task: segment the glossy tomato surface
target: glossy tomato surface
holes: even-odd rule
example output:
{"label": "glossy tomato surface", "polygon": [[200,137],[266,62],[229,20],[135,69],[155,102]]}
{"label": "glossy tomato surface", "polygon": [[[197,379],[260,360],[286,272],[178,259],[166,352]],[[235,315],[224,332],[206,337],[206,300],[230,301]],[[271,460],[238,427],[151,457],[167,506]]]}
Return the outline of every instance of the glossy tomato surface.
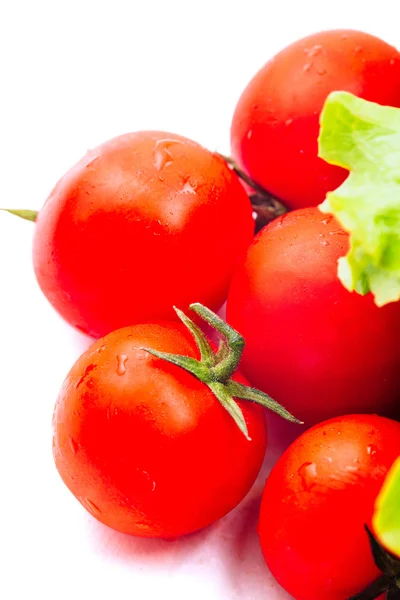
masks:
{"label": "glossy tomato surface", "polygon": [[34,268],[41,289],[59,313],[73,326],[96,337],[100,336],[120,327],[150,320],[175,319],[174,304],[183,309],[193,302],[200,302],[215,310],[224,302],[233,270],[239,257],[250,243],[254,229],[250,202],[238,179],[221,158],[188,139],[168,133],[144,131],[125,135],[111,140],[91,151],[60,180],[39,214],[36,225],[33,253]]}
{"label": "glossy tomato surface", "polygon": [[337,277],[337,260],[348,252],[349,238],[331,215],[324,215],[316,207],[291,212],[273,221],[255,237],[245,259],[234,274],[227,304],[227,320],[245,337],[246,345],[240,368],[251,383],[269,394],[309,426],[329,417],[356,412],[376,412],[388,416],[398,412],[400,393],[400,347],[398,343],[398,333],[400,329],[400,303],[393,303],[379,309],[374,303],[372,295],[361,296],[346,290]]}
{"label": "glossy tomato surface", "polygon": [[[251,441],[247,440],[228,413],[205,385],[183,369],[151,355],[141,348],[145,347],[199,358],[197,349],[182,324],[166,323],[142,325],[121,329],[99,340],[77,361],[64,382],[55,408],[53,450],[56,466],[65,484],[92,515],[105,524],[119,531],[137,536],[173,538],[195,531],[212,523],[230,511],[243,499],[255,480],[263,461],[266,447],[266,423],[263,409],[252,403],[239,402],[246,420]],[[239,381],[246,382],[241,376],[236,375]]]}
{"label": "glossy tomato surface", "polygon": [[370,527],[374,504],[387,472],[400,453],[400,423],[374,415],[350,415],[326,421],[306,431],[292,444],[278,461],[267,480],[262,499],[259,526],[259,535],[264,556],[271,571],[281,585],[297,600],[345,600],[360,592],[380,574],[373,560],[364,524]]}
{"label": "glossy tomato surface", "polygon": [[320,204],[327,192],[336,188],[346,178],[346,171],[326,163],[318,157],[319,115],[325,100],[331,91],[344,90],[371,101],[385,105],[400,106],[400,55],[396,49],[372,35],[353,30],[332,30],[317,33],[297,41],[284,49],[262,67],[245,89],[236,107],[231,128],[231,146],[234,159],[252,178],[287,204],[291,209]]}

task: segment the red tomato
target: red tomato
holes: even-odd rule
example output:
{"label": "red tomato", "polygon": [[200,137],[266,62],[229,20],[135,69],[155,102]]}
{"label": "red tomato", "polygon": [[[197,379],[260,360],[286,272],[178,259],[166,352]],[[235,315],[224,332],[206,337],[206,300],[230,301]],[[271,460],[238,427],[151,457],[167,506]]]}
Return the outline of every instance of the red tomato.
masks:
{"label": "red tomato", "polygon": [[233,278],[227,305],[227,321],[244,336],[246,342],[241,369],[252,384],[269,394],[298,418],[310,425],[327,418],[353,412],[376,412],[388,416],[398,410],[400,393],[400,347],[398,341],[400,326],[400,303],[391,303],[380,309],[375,305],[371,294],[364,296],[348,292],[337,278],[337,260],[347,252],[349,243],[348,237],[332,216],[323,215],[316,207],[290,212],[272,222],[255,237],[244,261],[238,268]]}
{"label": "red tomato", "polygon": [[[79,358],[67,377],[59,396],[55,410],[53,451],[57,468],[65,484],[91,514],[105,524],[124,533],[148,537],[174,538],[207,526],[233,509],[247,493],[255,480],[263,461],[266,445],[266,427],[263,409],[254,403],[238,401],[246,421],[251,441],[247,439],[207,386],[183,369],[147,353],[142,347],[199,358],[198,350],[183,325],[165,322],[160,324],[138,325],[116,331],[98,341]],[[233,378],[244,383],[245,379],[238,375]]]}
{"label": "red tomato", "polygon": [[281,585],[297,600],[344,600],[360,592],[380,574],[373,560],[364,524],[371,526],[374,503],[388,470],[400,453],[400,423],[374,415],[350,415],[326,421],[303,433],[287,450],[276,464],[267,480],[262,500],[259,527],[259,534],[264,557],[271,571]]}
{"label": "red tomato", "polygon": [[188,139],[173,134],[149,131],[129,134],[116,138],[91,151],[60,180],[38,216],[33,249],[34,267],[39,284],[47,298],[64,318],[77,328],[94,336],[100,336],[122,326],[159,319],[175,319],[174,304],[184,309],[192,302],[198,301],[215,310],[223,303],[236,262],[252,240],[254,227],[250,202],[238,179],[221,158]]}
{"label": "red tomato", "polygon": [[397,50],[381,40],[366,33],[348,30],[334,30],[317,33],[295,42],[280,52],[259,71],[245,89],[236,107],[231,128],[231,142],[233,158],[252,178],[292,208],[304,207],[319,204],[325,197],[327,191],[335,189],[346,177],[347,172],[339,168],[328,164],[318,158],[319,115],[325,100],[331,91],[344,90],[371,101],[386,105],[400,106],[400,55]]}

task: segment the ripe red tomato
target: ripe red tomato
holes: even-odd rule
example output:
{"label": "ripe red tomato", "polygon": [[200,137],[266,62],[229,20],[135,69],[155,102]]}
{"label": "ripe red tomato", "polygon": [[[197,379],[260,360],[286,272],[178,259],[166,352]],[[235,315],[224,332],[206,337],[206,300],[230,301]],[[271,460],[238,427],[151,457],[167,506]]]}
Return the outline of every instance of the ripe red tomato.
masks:
{"label": "ripe red tomato", "polygon": [[333,30],[313,34],[290,45],[265,64],[250,82],[239,100],[233,118],[231,130],[232,157],[249,176],[292,208],[299,208],[318,204],[324,200],[327,191],[335,189],[346,177],[346,171],[326,163],[318,157],[319,114],[329,93],[335,90],[344,90],[371,101],[386,105],[400,106],[400,55],[397,50],[378,38],[362,32],[347,30]]}
{"label": "ripe red tomato", "polygon": [[[149,354],[142,347],[198,358],[200,353],[183,325],[165,322],[133,326],[116,331],[98,341],[80,357],[65,380],[55,408],[53,451],[57,468],[65,484],[91,514],[105,524],[124,533],[147,537],[173,538],[195,531],[212,523],[233,509],[249,491],[261,467],[266,447],[266,427],[263,408],[250,402],[238,401],[246,421],[251,441],[247,440],[232,418],[206,385],[181,368]],[[233,379],[245,383],[238,373]]]}
{"label": "ripe red tomato", "polygon": [[308,425],[330,417],[353,412],[376,412],[388,416],[398,411],[400,394],[400,347],[398,341],[400,326],[400,303],[393,303],[380,308],[375,305],[371,294],[364,296],[348,292],[337,278],[337,259],[347,253],[349,242],[348,237],[332,216],[323,215],[316,207],[291,212],[273,221],[255,237],[245,259],[238,268],[233,278],[227,302],[227,320],[247,340],[240,368],[251,383],[270,395]]}
{"label": "ripe red tomato", "polygon": [[350,415],[326,421],[306,431],[292,444],[278,461],[267,480],[262,500],[259,527],[260,541],[265,559],[271,571],[281,585],[297,600],[344,600],[360,592],[380,574],[373,561],[364,524],[370,527],[374,504],[387,472],[400,453],[400,423],[374,415]]}
{"label": "ripe red tomato", "polygon": [[51,303],[66,320],[77,328],[94,336],[100,336],[120,327],[150,320],[175,319],[174,304],[184,308],[196,300],[215,310],[224,302],[233,270],[239,257],[251,242],[254,230],[251,205],[238,179],[221,158],[188,139],[173,134],[147,131],[129,134],[113,139],[91,151],[61,179],[38,215],[33,250],[34,269],[40,286]]}

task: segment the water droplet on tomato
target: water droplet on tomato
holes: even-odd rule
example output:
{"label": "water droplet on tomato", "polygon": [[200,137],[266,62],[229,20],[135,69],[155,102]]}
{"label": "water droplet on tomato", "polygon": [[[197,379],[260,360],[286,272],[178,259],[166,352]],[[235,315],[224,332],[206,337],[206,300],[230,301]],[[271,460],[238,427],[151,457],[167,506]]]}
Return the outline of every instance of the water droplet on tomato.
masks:
{"label": "water droplet on tomato", "polygon": [[144,532],[151,532],[152,530],[151,526],[144,522],[136,522],[135,524],[137,528]]}
{"label": "water droplet on tomato", "polygon": [[78,451],[78,445],[76,441],[71,437],[70,436],[69,441],[70,448],[73,454],[76,454]]}
{"label": "water droplet on tomato", "polygon": [[348,39],[348,34],[344,34],[344,32],[341,36],[342,39],[344,40]]}
{"label": "water droplet on tomato", "polygon": [[193,194],[196,193],[195,188],[190,182],[189,178],[187,178],[184,183],[182,190],[183,193]]}
{"label": "water droplet on tomato", "polygon": [[76,390],[83,382],[84,382],[88,375],[92,370],[96,368],[96,365],[94,364],[89,364],[85,369],[83,374],[80,379],[79,379],[75,385]]}
{"label": "water droplet on tomato", "polygon": [[317,73],[322,76],[323,75],[326,73],[326,70],[322,68],[318,68],[320,69],[317,69]]}
{"label": "water droplet on tomato", "polygon": [[251,139],[253,131],[252,133],[252,130],[249,130],[247,133],[247,139]]}
{"label": "water droplet on tomato", "polygon": [[389,62],[389,63],[392,67],[395,63],[396,62],[395,59],[391,59]]}
{"label": "water droplet on tomato", "polygon": [[352,473],[356,473],[358,471],[358,467],[349,465],[345,468],[346,471]]}
{"label": "water droplet on tomato", "polygon": [[292,124],[293,120],[294,119],[290,118],[285,121],[285,125],[288,126]]}
{"label": "water droplet on tomato", "polygon": [[321,45],[317,44],[307,50],[306,54],[310,57],[314,57],[322,53],[323,49],[323,48]]}
{"label": "water droplet on tomato", "polygon": [[101,512],[97,505],[96,505],[89,499],[84,497],[79,499],[81,503],[92,515],[97,517],[101,515]]}
{"label": "water droplet on tomato", "polygon": [[126,363],[128,360],[128,355],[123,353],[117,355],[117,367],[116,372],[119,376],[123,376],[126,372]]}
{"label": "water droplet on tomato", "polygon": [[374,456],[378,451],[378,449],[377,447],[373,445],[369,445],[367,448],[367,452],[370,456]]}
{"label": "water droplet on tomato", "polygon": [[95,162],[96,163],[99,159],[99,156],[95,156],[97,157],[94,157],[91,161],[87,163],[85,168],[87,169],[93,166]]}
{"label": "water droplet on tomato", "polygon": [[340,229],[332,231],[329,232],[330,235],[342,235],[346,236],[348,235],[344,230]]}
{"label": "water droplet on tomato", "polygon": [[102,353],[106,348],[106,345],[103,345],[97,349],[95,353],[98,354]]}
{"label": "water droplet on tomato", "polygon": [[173,158],[171,154],[167,148],[162,149],[164,150],[156,150],[154,163],[157,170],[160,170],[172,164],[173,160]]}
{"label": "water droplet on tomato", "polygon": [[330,245],[328,241],[324,240],[321,242],[322,247],[323,246],[326,247]]}
{"label": "water droplet on tomato", "polygon": [[159,171],[166,167],[170,166],[173,162],[173,156],[170,150],[170,147],[175,144],[180,144],[184,143],[178,140],[170,139],[161,139],[156,142],[154,150],[154,164],[157,170]]}
{"label": "water droplet on tomato", "polygon": [[315,480],[317,476],[317,467],[315,463],[310,462],[306,462],[298,469],[298,473],[301,478],[302,486],[306,491],[310,491],[312,487],[316,484]]}
{"label": "water droplet on tomato", "polygon": [[303,68],[303,72],[306,72],[310,71],[311,67],[312,67],[312,63],[307,63],[305,64],[304,64]]}
{"label": "water droplet on tomato", "polygon": [[329,224],[332,220],[333,219],[333,215],[328,215],[328,216],[322,219],[321,222],[321,223],[325,225]]}

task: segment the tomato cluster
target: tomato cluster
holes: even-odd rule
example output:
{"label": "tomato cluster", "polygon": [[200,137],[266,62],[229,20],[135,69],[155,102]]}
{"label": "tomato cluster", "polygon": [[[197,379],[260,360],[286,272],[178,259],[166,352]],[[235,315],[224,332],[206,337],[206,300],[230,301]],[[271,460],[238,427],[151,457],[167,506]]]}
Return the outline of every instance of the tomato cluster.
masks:
{"label": "tomato cluster", "polygon": [[[63,384],[54,413],[53,453],[56,465],[65,484],[93,516],[114,529],[136,536],[174,538],[207,526],[234,508],[249,491],[261,468],[268,440],[263,406],[310,427],[283,454],[267,479],[261,506],[259,534],[265,560],[276,579],[296,600],[344,600],[349,597],[372,598],[389,589],[393,598],[399,576],[387,575],[371,550],[373,506],[389,468],[400,454],[400,424],[396,421],[400,391],[400,303],[378,308],[371,297],[348,292],[337,278],[337,262],[349,249],[349,237],[332,216],[321,213],[317,204],[346,177],[346,172],[318,158],[319,113],[330,91],[344,90],[378,103],[400,107],[400,54],[393,47],[370,35],[355,31],[327,31],[302,39],[280,52],[261,69],[242,94],[233,117],[231,135],[233,163],[179,135],[149,130],[117,137],[91,151],[59,181],[37,217],[32,259],[38,283],[51,304],[71,325],[98,339],[76,362]],[[273,219],[254,236],[253,208],[259,207],[263,196],[271,219],[278,199],[290,211]],[[200,327],[203,320],[220,335],[219,345],[209,341]],[[227,323],[215,314],[227,299]],[[249,184],[258,195],[252,206]],[[192,321],[185,313],[189,307],[197,314]]]}

